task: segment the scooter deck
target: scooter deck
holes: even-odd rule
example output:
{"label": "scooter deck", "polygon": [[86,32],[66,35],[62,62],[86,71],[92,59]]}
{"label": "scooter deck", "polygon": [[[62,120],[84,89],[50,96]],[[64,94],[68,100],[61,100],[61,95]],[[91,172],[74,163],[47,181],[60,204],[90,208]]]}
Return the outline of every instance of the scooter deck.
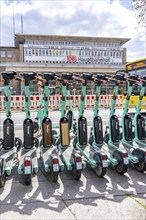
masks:
{"label": "scooter deck", "polygon": [[86,156],[88,158],[90,159],[88,160],[94,160],[93,157],[96,152],[97,154],[97,150],[91,146],[90,145],[82,146],[84,145],[80,146],[80,149],[78,146],[79,151],[81,149],[80,153],[82,150],[83,152]]}
{"label": "scooter deck", "polygon": [[34,172],[37,172],[38,170],[38,165],[37,152],[36,147],[32,147],[34,148],[28,149],[30,150],[22,148],[19,162],[18,171],[21,175],[23,173],[24,165],[24,159],[26,156],[30,156],[32,160],[32,169],[37,171]]}
{"label": "scooter deck", "polygon": [[8,175],[10,175],[13,165],[14,161],[16,157],[16,149],[14,146],[12,149],[8,150],[3,150],[3,148],[0,152],[0,157],[5,159],[6,161],[6,171]]}
{"label": "scooter deck", "polygon": [[58,148],[59,146],[59,150],[61,154],[62,158],[64,162],[67,167],[68,170],[72,170],[72,156],[75,152],[75,149],[71,146],[66,147],[68,148],[62,147],[59,145]]}
{"label": "scooter deck", "polygon": [[64,168],[64,164],[63,164],[61,159],[60,156],[59,156],[56,148],[52,146],[52,147],[47,148],[41,147],[41,151],[44,165],[46,173],[47,172],[51,171],[50,170],[49,165],[51,165],[50,156],[53,154],[57,154],[57,155],[59,162],[60,169],[62,172]]}

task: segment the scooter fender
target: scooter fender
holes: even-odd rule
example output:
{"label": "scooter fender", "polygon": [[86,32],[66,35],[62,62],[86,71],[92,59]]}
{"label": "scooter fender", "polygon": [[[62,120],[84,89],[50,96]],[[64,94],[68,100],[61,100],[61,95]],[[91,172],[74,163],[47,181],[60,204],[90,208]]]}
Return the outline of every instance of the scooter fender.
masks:
{"label": "scooter fender", "polygon": [[0,158],[0,176],[4,175],[6,168],[6,160],[4,158]]}
{"label": "scooter fender", "polygon": [[79,170],[83,170],[82,158],[81,160],[82,161],[77,164],[76,159],[79,157],[81,157],[80,153],[79,153],[75,151],[72,153],[72,158],[73,168]]}
{"label": "scooter fender", "polygon": [[[50,164],[49,165],[52,171],[55,172],[60,172],[61,171],[60,168],[59,164],[58,155],[57,153],[54,153],[50,155]],[[57,159],[58,161],[58,163],[53,164],[53,160],[54,160]]]}
{"label": "scooter fender", "polygon": [[123,149],[123,152],[120,148],[120,150],[115,150],[112,155],[118,162],[118,163],[129,164],[128,159],[128,157],[124,157],[123,154],[126,153]]}
{"label": "scooter fender", "polygon": [[137,157],[139,161],[144,161],[146,164],[146,150],[141,148],[136,148],[138,149],[134,149],[132,152],[132,156],[133,155]]}
{"label": "scooter fender", "polygon": [[108,167],[107,158],[106,159],[104,158],[105,156],[108,157],[106,155],[101,152],[100,153],[98,152],[94,154],[93,158],[96,162],[98,166],[107,167]]}
{"label": "scooter fender", "polygon": [[94,154],[93,158],[96,162],[98,165],[102,165],[102,158],[101,154],[97,152],[97,153]]}

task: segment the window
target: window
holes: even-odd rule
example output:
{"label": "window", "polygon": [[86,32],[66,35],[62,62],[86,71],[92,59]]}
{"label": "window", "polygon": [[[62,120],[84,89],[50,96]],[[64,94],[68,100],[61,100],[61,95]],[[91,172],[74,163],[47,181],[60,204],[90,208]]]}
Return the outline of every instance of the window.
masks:
{"label": "window", "polygon": [[0,51],[0,57],[4,58],[5,56],[6,58],[6,52],[4,51]]}

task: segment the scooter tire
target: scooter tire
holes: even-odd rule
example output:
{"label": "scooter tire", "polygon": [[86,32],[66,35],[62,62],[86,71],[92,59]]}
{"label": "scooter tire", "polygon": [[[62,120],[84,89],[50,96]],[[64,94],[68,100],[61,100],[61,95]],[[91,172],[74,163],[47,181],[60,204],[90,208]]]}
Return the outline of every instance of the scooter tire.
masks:
{"label": "scooter tire", "polygon": [[1,151],[4,145],[4,141],[1,137],[0,139],[0,151]]}
{"label": "scooter tire", "polygon": [[17,152],[19,152],[22,146],[22,142],[20,138],[16,137],[15,140],[15,147],[17,148]]}
{"label": "scooter tire", "polygon": [[80,180],[82,171],[80,170],[74,169],[73,172],[73,176],[75,180]]}
{"label": "scooter tire", "polygon": [[138,163],[134,164],[135,169],[139,172],[143,172],[146,171],[146,163],[144,161],[140,160]]}
{"label": "scooter tire", "polygon": [[38,122],[34,121],[33,124],[33,126],[34,130],[33,128],[35,134],[36,133],[37,133],[39,129],[39,125]]}
{"label": "scooter tire", "polygon": [[128,169],[128,165],[126,165],[120,162],[119,164],[115,166],[115,169],[117,173],[122,175],[126,173]]}
{"label": "scooter tire", "polygon": [[107,168],[103,167],[100,165],[95,169],[95,171],[98,177],[104,177],[107,171]]}
{"label": "scooter tire", "polygon": [[6,173],[4,173],[4,174],[0,176],[0,188],[1,188],[5,185],[6,179]]}
{"label": "scooter tire", "polygon": [[58,180],[58,172],[52,172],[51,175],[52,182],[56,183]]}
{"label": "scooter tire", "polygon": [[32,175],[31,174],[28,174],[24,175],[24,177],[26,186],[27,185],[31,185],[32,181]]}

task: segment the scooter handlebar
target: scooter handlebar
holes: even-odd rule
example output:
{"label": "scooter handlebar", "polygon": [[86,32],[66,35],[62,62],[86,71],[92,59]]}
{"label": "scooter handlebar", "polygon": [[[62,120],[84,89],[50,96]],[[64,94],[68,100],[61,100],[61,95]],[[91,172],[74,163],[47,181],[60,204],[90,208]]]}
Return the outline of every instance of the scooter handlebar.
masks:
{"label": "scooter handlebar", "polygon": [[29,86],[31,80],[35,80],[36,78],[36,74],[37,76],[36,72],[28,72],[24,73],[19,74],[24,78],[25,86]]}
{"label": "scooter handlebar", "polygon": [[15,79],[16,73],[15,71],[9,72],[4,71],[3,73],[2,71],[2,76],[4,80],[4,85],[9,85],[10,81],[11,80]]}

